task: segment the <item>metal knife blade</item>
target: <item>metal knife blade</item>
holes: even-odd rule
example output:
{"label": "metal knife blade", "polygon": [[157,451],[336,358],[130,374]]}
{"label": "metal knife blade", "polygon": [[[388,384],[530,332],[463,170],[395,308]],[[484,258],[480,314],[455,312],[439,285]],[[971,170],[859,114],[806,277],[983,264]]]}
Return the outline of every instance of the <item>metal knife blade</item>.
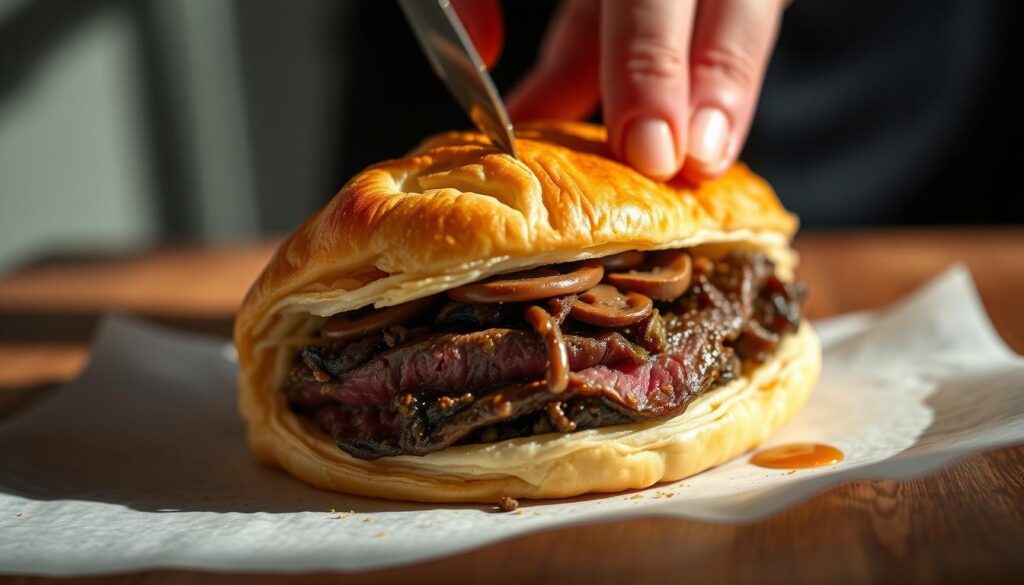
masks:
{"label": "metal knife blade", "polygon": [[397,0],[435,72],[444,82],[478,129],[488,137],[492,143],[506,153],[517,157],[513,128],[504,105],[484,64],[478,54],[449,0]]}

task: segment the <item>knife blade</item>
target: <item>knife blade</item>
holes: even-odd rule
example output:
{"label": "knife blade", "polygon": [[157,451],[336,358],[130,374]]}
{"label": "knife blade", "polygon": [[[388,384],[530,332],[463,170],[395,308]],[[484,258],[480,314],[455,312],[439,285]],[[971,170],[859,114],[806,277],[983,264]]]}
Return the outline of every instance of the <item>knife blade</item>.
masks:
{"label": "knife blade", "polygon": [[467,113],[474,124],[494,145],[513,157],[517,157],[513,127],[503,103],[486,68],[449,0],[397,0],[400,5],[433,69]]}

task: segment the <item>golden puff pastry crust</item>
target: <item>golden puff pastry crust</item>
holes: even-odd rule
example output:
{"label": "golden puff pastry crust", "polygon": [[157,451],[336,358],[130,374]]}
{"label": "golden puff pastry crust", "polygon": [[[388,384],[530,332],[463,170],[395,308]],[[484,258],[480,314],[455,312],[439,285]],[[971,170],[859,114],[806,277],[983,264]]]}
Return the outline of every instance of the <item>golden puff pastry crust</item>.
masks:
{"label": "golden puff pastry crust", "polygon": [[[763,440],[800,407],[812,387],[821,357],[808,325],[785,342],[774,360],[758,368],[752,375],[704,396],[743,395],[699,427],[683,433],[679,425],[694,420],[697,403],[673,420],[445,449],[423,457],[392,457],[371,462],[351,458],[311,424],[290,413],[278,389],[296,353],[329,315],[369,305],[381,307],[413,300],[496,274],[540,265],[605,256],[632,249],[698,248],[713,256],[716,249],[759,248],[775,259],[783,276],[790,273],[795,259],[788,245],[798,222],[783,208],[766,182],[741,165],[698,187],[654,182],[610,158],[603,127],[561,121],[525,126],[517,132],[518,160],[500,153],[476,132],[451,132],[428,139],[404,157],[374,165],[361,172],[282,244],[246,297],[236,319],[235,338],[240,364],[240,407],[253,453],[314,485],[357,494],[424,501],[493,501],[499,496],[554,497],[637,488],[695,473],[733,457]],[[536,462],[540,452],[560,454],[543,466]]]}

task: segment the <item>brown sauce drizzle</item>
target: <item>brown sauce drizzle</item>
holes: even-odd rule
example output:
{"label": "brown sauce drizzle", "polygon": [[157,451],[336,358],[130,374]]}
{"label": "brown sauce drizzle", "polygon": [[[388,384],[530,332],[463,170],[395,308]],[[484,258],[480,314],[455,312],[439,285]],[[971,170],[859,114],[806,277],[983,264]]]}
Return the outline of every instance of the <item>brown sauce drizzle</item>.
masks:
{"label": "brown sauce drizzle", "polygon": [[564,414],[565,403],[560,401],[553,401],[548,403],[546,408],[549,419],[554,427],[560,432],[567,433],[576,430],[577,425]]}
{"label": "brown sauce drizzle", "polygon": [[844,455],[840,450],[827,445],[816,443],[793,443],[778,446],[764,450],[754,455],[749,462],[760,467],[783,469],[800,469],[834,465],[844,460]]}
{"label": "brown sauce drizzle", "polygon": [[468,284],[448,291],[448,296],[457,302],[477,303],[526,302],[581,292],[592,287],[600,282],[604,274],[604,268],[597,262],[585,262],[568,272],[564,273],[549,267],[502,275],[476,283]]}
{"label": "brown sauce drizzle", "polygon": [[550,391],[555,394],[561,393],[567,388],[569,376],[568,351],[559,325],[549,313],[539,306],[533,305],[525,311],[524,316],[527,321],[543,339],[546,346],[548,358],[547,384]]}

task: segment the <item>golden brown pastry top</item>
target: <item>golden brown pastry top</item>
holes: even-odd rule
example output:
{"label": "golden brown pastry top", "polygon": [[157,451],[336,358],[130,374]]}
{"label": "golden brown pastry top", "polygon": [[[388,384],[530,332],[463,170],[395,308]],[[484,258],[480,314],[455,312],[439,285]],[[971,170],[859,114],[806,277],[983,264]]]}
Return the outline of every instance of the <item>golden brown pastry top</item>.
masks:
{"label": "golden brown pastry top", "polygon": [[796,218],[784,210],[768,183],[739,163],[721,177],[694,187],[682,182],[662,183],[651,180],[610,157],[604,127],[572,122],[552,122],[525,126],[517,132],[518,160],[499,152],[476,132],[450,132],[426,140],[406,156],[374,165],[354,176],[331,201],[285,241],[249,293],[239,315],[237,333],[255,334],[273,314],[295,312],[325,315],[371,303],[394,304],[496,273],[533,265],[609,254],[626,249],[657,249],[704,242],[766,239],[785,247],[796,228]]}

